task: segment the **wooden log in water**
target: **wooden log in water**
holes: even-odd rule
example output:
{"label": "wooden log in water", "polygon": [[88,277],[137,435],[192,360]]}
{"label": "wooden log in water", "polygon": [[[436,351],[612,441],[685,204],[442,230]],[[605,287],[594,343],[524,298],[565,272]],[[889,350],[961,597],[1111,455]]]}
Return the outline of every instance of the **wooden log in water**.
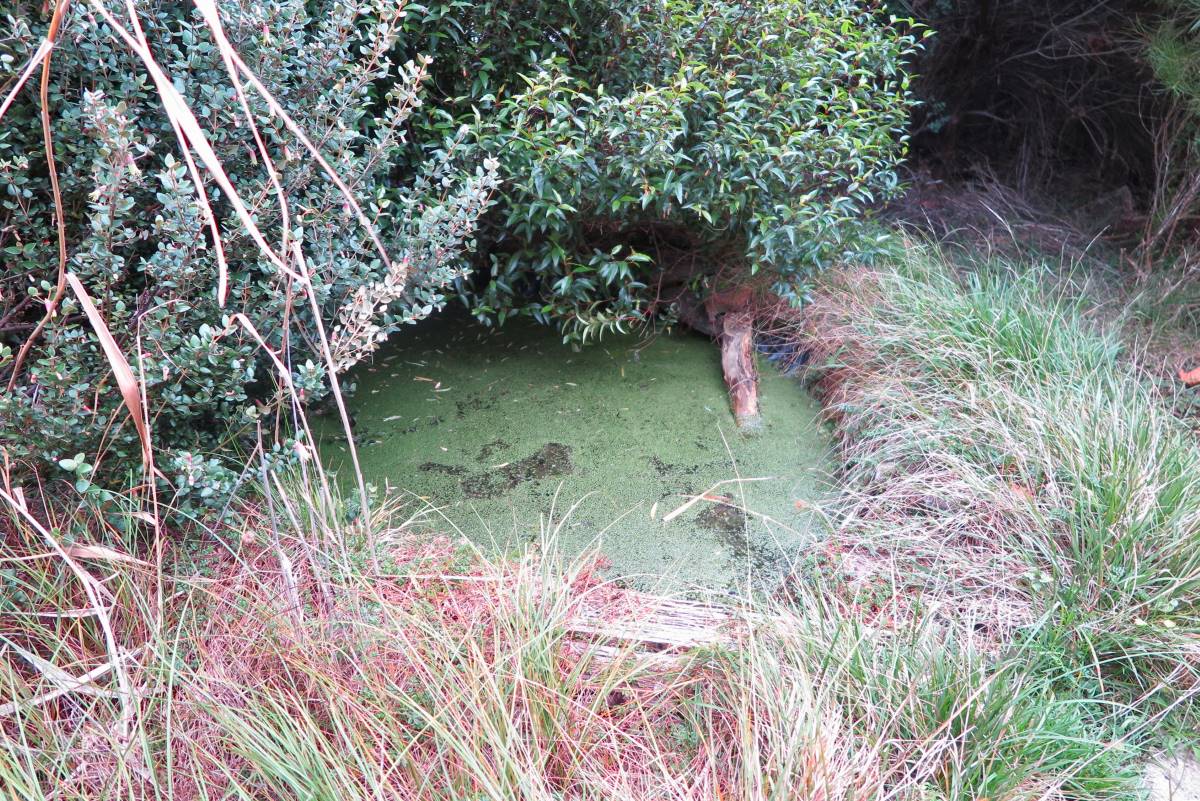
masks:
{"label": "wooden log in water", "polygon": [[732,312],[724,315],[720,340],[722,368],[725,382],[728,388],[733,412],[738,425],[743,427],[757,425],[760,420],[758,393],[758,375],[754,357],[753,316],[748,312]]}
{"label": "wooden log in water", "polygon": [[721,351],[721,360],[724,379],[730,394],[731,406],[739,427],[752,427],[760,422],[758,395],[758,376],[754,355],[754,296],[750,287],[712,293],[704,302],[709,321],[717,336]]}
{"label": "wooden log in water", "polygon": [[743,288],[712,294],[702,302],[693,293],[683,293],[676,302],[679,319],[688,326],[717,339],[721,352],[722,373],[729,392],[732,411],[740,427],[755,427],[761,422],[758,396],[758,375],[754,355],[755,350],[753,300],[751,289]]}

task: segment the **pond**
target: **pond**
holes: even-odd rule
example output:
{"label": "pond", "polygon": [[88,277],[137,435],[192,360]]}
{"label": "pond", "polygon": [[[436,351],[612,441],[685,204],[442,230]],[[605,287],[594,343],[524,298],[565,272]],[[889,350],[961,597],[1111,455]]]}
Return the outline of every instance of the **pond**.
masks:
{"label": "pond", "polygon": [[[511,321],[500,329],[488,329],[463,316],[447,315],[401,331],[347,379],[356,388],[349,401],[362,467],[369,482],[406,491],[441,510],[427,519],[432,527],[452,527],[486,548],[504,549],[535,541],[552,527],[564,552],[578,553],[596,544],[611,563],[610,574],[655,589],[732,588],[750,578],[759,586],[777,581],[795,548],[818,534],[821,520],[812,507],[822,499],[830,466],[830,439],[816,402],[799,384],[763,362],[761,388],[764,425],[755,432],[741,433],[734,423],[721,373],[718,349],[706,338],[682,331],[653,337],[611,336],[578,349],[564,344],[554,331],[528,321]],[[348,474],[345,444],[330,433],[321,444],[327,463]]]}

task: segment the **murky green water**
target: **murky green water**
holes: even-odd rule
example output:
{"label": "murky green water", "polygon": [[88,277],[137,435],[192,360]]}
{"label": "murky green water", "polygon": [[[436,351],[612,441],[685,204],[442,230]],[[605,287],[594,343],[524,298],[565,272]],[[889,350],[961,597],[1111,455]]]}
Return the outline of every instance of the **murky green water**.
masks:
{"label": "murky green water", "polygon": [[[814,535],[819,524],[805,506],[820,499],[829,464],[829,438],[818,418],[818,405],[796,382],[765,366],[761,390],[765,425],[757,434],[739,434],[730,413],[715,346],[705,338],[683,333],[646,340],[616,337],[575,351],[545,327],[517,322],[493,332],[454,316],[403,331],[349,378],[358,388],[350,403],[363,468],[370,482],[410,491],[436,505],[465,535],[486,546],[504,547],[537,538],[549,520],[560,523],[559,540],[568,552],[581,550],[598,540],[615,573],[642,585],[727,587],[751,574],[768,584],[787,561],[780,558]],[[345,462],[345,445],[331,438],[322,447],[329,463]],[[671,517],[691,497],[709,491],[740,508],[702,500]]]}

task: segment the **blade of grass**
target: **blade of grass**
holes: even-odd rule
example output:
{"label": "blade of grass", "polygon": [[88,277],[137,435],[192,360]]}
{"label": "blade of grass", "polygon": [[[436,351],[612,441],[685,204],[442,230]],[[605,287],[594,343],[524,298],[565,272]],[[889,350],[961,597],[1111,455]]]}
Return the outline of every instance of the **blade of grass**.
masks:
{"label": "blade of grass", "polygon": [[21,503],[5,490],[0,489],[0,497],[54,550],[67,565],[83,587],[103,633],[109,664],[118,682],[120,706],[122,710],[118,725],[118,733],[123,743],[128,743],[135,712],[133,705],[133,688],[123,664],[124,658],[118,644],[105,596],[111,597],[109,590],[85,569],[68,553],[54,534],[48,529]]}
{"label": "blade of grass", "polygon": [[126,407],[135,425],[142,448],[143,464],[149,475],[148,480],[153,481],[153,452],[151,439],[142,404],[139,383],[121,350],[79,279],[72,273],[67,273],[66,278],[77,298],[98,338],[115,376]]}
{"label": "blade of grass", "polygon": [[46,37],[41,43],[18,77],[13,87],[0,106],[0,119],[1,121],[18,94],[33,73],[43,62],[53,48],[53,41]]}

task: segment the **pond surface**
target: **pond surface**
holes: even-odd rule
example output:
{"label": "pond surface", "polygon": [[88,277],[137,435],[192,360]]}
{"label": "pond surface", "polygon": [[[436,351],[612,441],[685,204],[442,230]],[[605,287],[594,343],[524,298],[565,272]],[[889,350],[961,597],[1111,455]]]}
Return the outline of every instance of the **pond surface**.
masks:
{"label": "pond surface", "polygon": [[[708,339],[683,332],[648,339],[612,336],[578,350],[563,344],[552,329],[516,320],[495,331],[458,316],[445,316],[402,331],[348,378],[357,387],[350,401],[361,462],[368,481],[408,491],[434,505],[466,536],[486,547],[505,548],[536,540],[551,522],[566,553],[577,553],[596,543],[612,564],[610,572],[640,586],[677,589],[693,586],[721,589],[741,584],[749,575],[760,586],[772,584],[786,567],[786,555],[818,533],[820,523],[809,505],[821,499],[830,463],[829,435],[819,420],[819,407],[795,379],[784,377],[763,361],[761,389],[764,426],[752,434],[739,433],[730,411],[716,347]],[[333,468],[346,464],[346,447],[331,434],[321,448]],[[449,528],[444,518],[429,517],[431,527]],[[706,498],[678,511],[696,495]]]}

